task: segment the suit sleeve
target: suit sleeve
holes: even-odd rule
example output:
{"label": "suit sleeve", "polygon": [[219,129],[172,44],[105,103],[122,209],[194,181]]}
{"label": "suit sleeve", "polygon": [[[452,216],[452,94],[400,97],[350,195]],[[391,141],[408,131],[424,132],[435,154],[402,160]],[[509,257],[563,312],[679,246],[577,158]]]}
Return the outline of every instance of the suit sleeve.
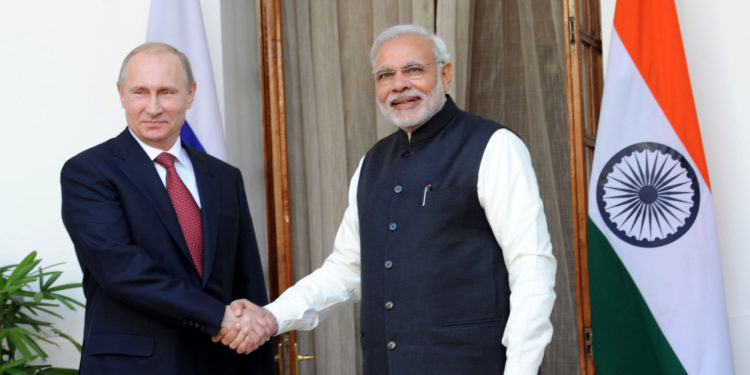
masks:
{"label": "suit sleeve", "polygon": [[225,304],[169,273],[157,260],[152,258],[147,251],[133,243],[118,187],[113,185],[90,158],[76,157],[65,163],[61,173],[62,203],[62,219],[74,244],[82,269],[111,297],[148,315],[184,329],[197,330],[213,335],[218,332],[225,308]]}

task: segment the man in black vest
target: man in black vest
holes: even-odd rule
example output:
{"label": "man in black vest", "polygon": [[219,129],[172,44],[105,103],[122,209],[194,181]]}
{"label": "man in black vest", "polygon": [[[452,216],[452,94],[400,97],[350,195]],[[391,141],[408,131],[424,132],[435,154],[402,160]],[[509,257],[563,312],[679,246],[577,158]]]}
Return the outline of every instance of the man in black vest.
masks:
{"label": "man in black vest", "polygon": [[[387,29],[375,40],[371,53],[379,109],[399,130],[376,143],[361,161],[351,181],[348,207],[336,237],[333,251],[323,266],[294,285],[263,311],[271,311],[280,328],[277,333],[298,329],[309,330],[332,311],[345,304],[361,300],[361,328],[364,374],[536,374],[553,331],[549,318],[555,297],[554,286],[556,263],[553,257],[542,204],[528,151],[517,136],[497,123],[459,110],[447,93],[453,73],[444,41],[419,26],[401,25]],[[259,338],[245,339],[233,333],[223,340],[248,351],[263,341]]]}

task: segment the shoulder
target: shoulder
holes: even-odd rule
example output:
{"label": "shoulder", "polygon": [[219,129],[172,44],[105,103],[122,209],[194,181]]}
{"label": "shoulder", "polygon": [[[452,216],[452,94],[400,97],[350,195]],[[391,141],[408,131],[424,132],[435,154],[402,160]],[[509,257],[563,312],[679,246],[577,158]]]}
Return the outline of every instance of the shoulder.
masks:
{"label": "shoulder", "polygon": [[145,157],[145,153],[140,147],[127,128],[116,136],[88,149],[83,151],[69,159],[67,163],[83,163],[88,162],[96,164],[105,164],[110,163],[113,158],[126,159],[135,152],[141,152]]}
{"label": "shoulder", "polygon": [[499,143],[518,148],[526,149],[523,139],[511,128],[503,124],[481,116],[463,111],[459,111],[457,118],[458,121],[469,126],[465,127],[475,134],[481,134],[489,137],[489,144],[497,144]]}
{"label": "shoulder", "polygon": [[504,130],[510,133],[515,134],[513,131],[504,125],[496,121],[483,117],[479,115],[459,110],[456,121],[463,124],[470,125],[470,129],[475,132],[488,134],[492,135],[499,130]]}
{"label": "shoulder", "polygon": [[64,172],[74,166],[97,165],[102,165],[107,164],[114,154],[113,149],[116,142],[116,138],[113,138],[80,152],[67,160],[63,166],[63,172]]}
{"label": "shoulder", "polygon": [[183,146],[187,152],[194,167],[205,168],[213,174],[226,175],[240,175],[240,170],[236,167],[228,163],[206,153],[186,145],[183,142]]}
{"label": "shoulder", "polygon": [[368,156],[378,154],[385,154],[389,150],[399,147],[400,140],[398,139],[405,136],[401,130],[397,130],[385,137],[377,141],[367,152],[364,157],[366,160]]}
{"label": "shoulder", "polygon": [[482,166],[487,165],[492,170],[506,170],[509,168],[516,168],[520,167],[524,170],[533,174],[533,170],[530,152],[520,137],[507,128],[502,128],[493,133],[489,140],[482,157]]}
{"label": "shoulder", "polygon": [[495,131],[492,135],[490,139],[490,143],[494,146],[500,148],[511,148],[528,152],[527,148],[523,140],[514,132],[510,129],[505,127],[501,127]]}
{"label": "shoulder", "polygon": [[400,137],[404,137],[405,135],[402,130],[398,129],[390,134],[378,140],[370,149],[368,153],[373,151],[374,149],[386,147],[390,147],[393,145],[398,144]]}

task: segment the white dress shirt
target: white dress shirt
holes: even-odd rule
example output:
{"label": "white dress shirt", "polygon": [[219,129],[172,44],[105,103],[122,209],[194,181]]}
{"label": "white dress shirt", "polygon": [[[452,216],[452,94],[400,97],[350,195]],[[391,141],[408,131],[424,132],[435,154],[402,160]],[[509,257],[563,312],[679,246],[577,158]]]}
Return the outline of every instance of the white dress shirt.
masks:
{"label": "white dress shirt", "polygon": [[[491,136],[480,163],[477,187],[478,198],[497,241],[502,249],[504,261],[509,274],[510,300],[510,313],[501,343],[507,347],[505,374],[537,374],[546,346],[551,341],[552,327],[549,319],[556,296],[554,290],[556,266],[539,191],[528,150],[520,139],[507,129],[500,129]],[[348,303],[360,301],[360,245],[357,197],[361,161],[351,180],[349,191],[349,204],[335,238],[333,251],[320,268],[299,281],[266,307],[277,318],[280,333],[292,330],[310,330],[317,326],[318,321]]]}
{"label": "white dress shirt", "polygon": [[168,152],[176,158],[174,165],[177,173],[184,184],[190,192],[199,208],[201,208],[201,203],[194,171],[192,164],[187,153],[181,146],[181,140],[179,137],[173,146],[169,150],[165,151],[154,147],[147,144],[142,141],[128,128],[131,134],[147,154],[149,158],[153,161],[154,166],[164,186],[166,187],[166,168],[154,161],[158,155],[164,152]]}

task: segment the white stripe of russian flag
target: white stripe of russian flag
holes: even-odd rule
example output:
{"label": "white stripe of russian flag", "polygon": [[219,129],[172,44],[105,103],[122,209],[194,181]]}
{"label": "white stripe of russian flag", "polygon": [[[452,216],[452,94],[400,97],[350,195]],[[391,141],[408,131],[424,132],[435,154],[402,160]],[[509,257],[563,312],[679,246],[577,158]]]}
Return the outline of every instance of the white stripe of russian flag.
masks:
{"label": "white stripe of russian flag", "polygon": [[187,55],[190,60],[197,87],[196,97],[191,108],[187,111],[185,124],[181,131],[181,139],[190,146],[204,151],[213,156],[226,161],[227,157],[221,117],[211,64],[209,52],[207,45],[199,0],[152,0],[148,22],[147,41],[155,41],[167,43],[175,47]]}

